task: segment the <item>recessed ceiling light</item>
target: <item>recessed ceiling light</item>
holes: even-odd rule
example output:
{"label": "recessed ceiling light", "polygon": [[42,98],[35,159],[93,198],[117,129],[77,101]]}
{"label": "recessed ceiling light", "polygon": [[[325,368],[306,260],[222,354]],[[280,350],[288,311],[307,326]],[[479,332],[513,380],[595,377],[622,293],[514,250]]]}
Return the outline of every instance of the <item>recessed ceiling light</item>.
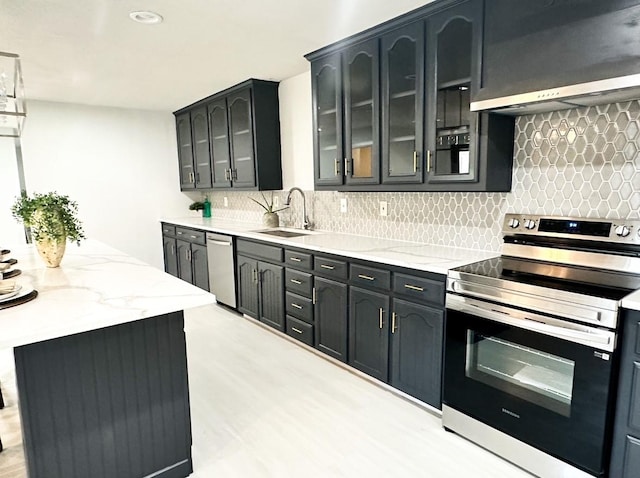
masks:
{"label": "recessed ceiling light", "polygon": [[163,21],[163,17],[155,12],[149,11],[134,11],[129,14],[129,17],[134,21],[140,23],[149,25],[158,24]]}

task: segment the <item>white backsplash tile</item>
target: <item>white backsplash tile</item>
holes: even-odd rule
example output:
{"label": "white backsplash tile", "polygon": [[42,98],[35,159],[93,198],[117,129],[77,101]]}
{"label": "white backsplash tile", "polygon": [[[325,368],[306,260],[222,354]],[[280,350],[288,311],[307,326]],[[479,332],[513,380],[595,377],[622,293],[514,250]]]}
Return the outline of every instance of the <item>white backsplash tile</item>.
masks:
{"label": "white backsplash tile", "polygon": [[[510,212],[586,217],[623,218],[640,219],[640,101],[634,101],[594,107],[573,109],[519,117],[516,122],[512,192],[506,193],[348,193],[306,191],[308,214],[315,228],[338,232],[494,251],[501,249],[501,222],[505,213]],[[260,192],[211,192],[213,216],[238,220],[260,222],[262,211],[249,197],[260,198]],[[291,209],[279,212],[282,226],[302,227],[301,197],[294,195]],[[388,201],[388,216],[379,216],[379,201]],[[340,197],[348,199],[348,213],[340,213]],[[287,192],[276,192],[282,205]],[[229,207],[223,207],[223,197],[228,197]]]}

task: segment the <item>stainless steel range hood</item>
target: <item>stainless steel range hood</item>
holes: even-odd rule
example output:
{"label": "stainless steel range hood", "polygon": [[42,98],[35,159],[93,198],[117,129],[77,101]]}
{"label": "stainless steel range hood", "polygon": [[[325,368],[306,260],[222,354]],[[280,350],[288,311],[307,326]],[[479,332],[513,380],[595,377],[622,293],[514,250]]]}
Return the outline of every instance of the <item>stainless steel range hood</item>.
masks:
{"label": "stainless steel range hood", "polygon": [[479,111],[492,112],[514,116],[603,104],[627,101],[636,99],[640,99],[640,74],[635,74],[619,77],[600,80],[519,94],[508,96],[477,101],[471,103],[471,111]]}

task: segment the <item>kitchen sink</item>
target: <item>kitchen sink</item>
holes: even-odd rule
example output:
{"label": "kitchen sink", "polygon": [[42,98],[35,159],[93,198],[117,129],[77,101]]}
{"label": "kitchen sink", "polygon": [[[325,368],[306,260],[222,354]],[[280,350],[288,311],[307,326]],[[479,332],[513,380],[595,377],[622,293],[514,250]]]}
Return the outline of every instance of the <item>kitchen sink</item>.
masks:
{"label": "kitchen sink", "polygon": [[254,232],[263,234],[267,234],[286,238],[290,238],[308,235],[310,234],[309,232],[295,231],[279,229],[270,229],[266,230],[259,230]]}

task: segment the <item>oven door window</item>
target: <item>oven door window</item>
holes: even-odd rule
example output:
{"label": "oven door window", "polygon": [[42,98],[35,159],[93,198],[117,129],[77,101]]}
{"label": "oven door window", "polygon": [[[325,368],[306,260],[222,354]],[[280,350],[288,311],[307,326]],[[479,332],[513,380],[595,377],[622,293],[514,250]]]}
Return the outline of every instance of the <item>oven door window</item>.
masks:
{"label": "oven door window", "polygon": [[467,329],[467,353],[465,371],[467,377],[567,417],[571,415],[575,361],[496,337],[488,336]]}

